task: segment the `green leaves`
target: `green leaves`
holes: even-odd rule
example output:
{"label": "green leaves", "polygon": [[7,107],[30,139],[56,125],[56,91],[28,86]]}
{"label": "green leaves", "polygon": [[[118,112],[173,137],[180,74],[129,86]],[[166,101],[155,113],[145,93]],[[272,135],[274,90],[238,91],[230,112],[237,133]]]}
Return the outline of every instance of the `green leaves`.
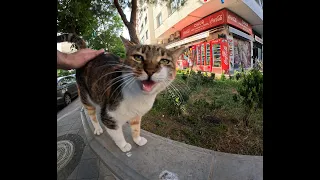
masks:
{"label": "green leaves", "polygon": [[[256,69],[252,69],[247,73],[242,73],[243,78],[242,81],[241,85],[238,89],[239,94],[241,97],[243,105],[245,105],[247,113],[247,114],[244,119],[247,125],[248,123],[248,119],[250,116],[250,114],[258,108],[262,108],[263,104],[263,76],[260,71]],[[234,101],[238,101],[240,97],[233,97]]]}

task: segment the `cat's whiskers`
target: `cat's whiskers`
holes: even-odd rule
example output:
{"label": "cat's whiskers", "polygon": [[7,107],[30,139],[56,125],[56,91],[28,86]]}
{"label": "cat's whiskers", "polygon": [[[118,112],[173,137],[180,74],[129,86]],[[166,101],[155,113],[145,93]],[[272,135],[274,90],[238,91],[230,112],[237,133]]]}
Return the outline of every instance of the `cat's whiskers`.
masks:
{"label": "cat's whiskers", "polygon": [[[127,84],[134,82],[135,81],[135,77],[133,75],[132,77],[128,79],[128,80],[124,82],[126,84],[121,88],[123,89],[127,86],[129,85]],[[119,95],[121,92],[120,90],[115,98],[116,99]]]}
{"label": "cat's whiskers", "polygon": [[132,88],[132,84],[137,80],[134,78],[129,82],[126,84],[129,84],[128,87],[130,90]]}
{"label": "cat's whiskers", "polygon": [[181,80],[177,78],[172,82],[179,85],[181,85],[176,82],[180,82],[180,83],[184,84],[187,89],[187,91],[190,91],[191,90],[189,86],[184,82]]}
{"label": "cat's whiskers", "polygon": [[[129,72],[129,73],[133,71],[112,71],[114,72],[110,72],[103,75],[97,80],[94,82],[92,86],[96,85],[97,82],[108,75],[115,73],[119,73],[120,72],[125,73]],[[120,76],[116,78],[122,77]]]}
{"label": "cat's whiskers", "polygon": [[180,92],[175,86],[170,83],[168,79],[164,80],[166,81],[162,81],[166,83],[167,87],[167,88],[172,90],[172,93],[174,93],[178,96],[180,100],[182,100],[183,103],[184,101],[183,97]]}
{"label": "cat's whiskers", "polygon": [[100,66],[96,67],[98,68],[102,68],[108,66],[117,66],[124,67],[129,69],[133,69],[131,70],[135,69],[125,64],[116,62],[114,61],[116,63],[110,64],[110,62],[107,63],[109,64],[104,64]]}
{"label": "cat's whiskers", "polygon": [[182,95],[179,90],[179,89],[176,88],[173,84],[169,84],[169,86],[171,86],[175,91],[178,95],[180,99],[180,101],[181,99],[183,103],[184,101],[184,99]]}
{"label": "cat's whiskers", "polygon": [[[122,86],[122,85],[130,80],[132,80],[130,79],[135,77],[133,76],[126,76],[124,79],[124,77],[121,79],[125,80],[119,85],[118,86],[115,90],[114,90],[110,97],[113,97],[111,96],[115,93],[114,92],[116,92],[117,89]],[[119,94],[121,90],[120,90],[118,94],[119,96]]]}
{"label": "cat's whiskers", "polygon": [[109,87],[108,84],[111,84],[109,83],[108,82],[107,87],[105,91],[103,92],[103,96],[107,91],[107,90],[113,86],[115,84],[119,82],[125,78],[130,77],[130,75],[134,74],[133,73],[129,73],[129,74],[122,75],[114,79],[118,79],[118,78],[120,79],[115,82],[114,81],[113,79],[111,82],[112,83]]}

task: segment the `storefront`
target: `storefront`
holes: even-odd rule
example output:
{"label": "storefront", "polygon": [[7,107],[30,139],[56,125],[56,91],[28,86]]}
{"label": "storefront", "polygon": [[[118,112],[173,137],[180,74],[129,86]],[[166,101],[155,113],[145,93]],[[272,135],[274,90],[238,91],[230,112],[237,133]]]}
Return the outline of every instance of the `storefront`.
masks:
{"label": "storefront", "polygon": [[[184,53],[186,58],[190,58],[193,63],[194,70],[213,72],[219,74],[223,73],[227,74],[232,73],[234,69],[239,69],[241,64],[246,68],[252,67],[252,57],[251,59],[253,43],[253,38],[251,25],[232,12],[226,9],[222,9],[182,29],[180,33],[180,41],[176,42],[167,46],[167,48],[182,46],[188,47],[188,50]],[[198,39],[195,37],[201,35]]]}
{"label": "storefront", "polygon": [[263,61],[263,41],[261,37],[261,35],[256,32],[254,32],[254,36],[253,49],[253,54],[254,64],[257,61]]}

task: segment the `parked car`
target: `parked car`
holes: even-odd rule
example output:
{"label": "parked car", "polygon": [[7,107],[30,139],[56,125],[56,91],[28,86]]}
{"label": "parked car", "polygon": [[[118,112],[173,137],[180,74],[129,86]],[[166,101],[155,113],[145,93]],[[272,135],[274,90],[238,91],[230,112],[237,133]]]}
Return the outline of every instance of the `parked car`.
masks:
{"label": "parked car", "polygon": [[61,106],[62,105],[66,106],[71,103],[72,99],[78,95],[78,91],[76,83],[76,79],[74,76],[70,75],[71,76],[58,77],[57,80],[57,106]]}

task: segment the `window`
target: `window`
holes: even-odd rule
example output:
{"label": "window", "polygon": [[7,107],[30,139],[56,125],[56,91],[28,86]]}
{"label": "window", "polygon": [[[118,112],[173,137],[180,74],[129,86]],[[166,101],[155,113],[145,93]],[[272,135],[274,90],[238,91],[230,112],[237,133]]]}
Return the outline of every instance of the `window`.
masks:
{"label": "window", "polygon": [[171,4],[168,3],[167,6],[168,15],[169,17],[172,13]]}
{"label": "window", "polygon": [[141,42],[143,45],[144,41],[144,35],[141,39]]}
{"label": "window", "polygon": [[145,18],[145,24],[147,24],[147,15]]}
{"label": "window", "polygon": [[205,49],[204,44],[201,44],[201,65],[204,65],[205,61]]}
{"label": "window", "polygon": [[214,65],[212,66],[217,67],[221,67],[221,64],[220,51],[221,53],[220,48],[220,44],[215,44],[213,45],[212,46],[212,52],[214,59]]}
{"label": "window", "polygon": [[72,77],[70,77],[70,83],[72,83],[76,82],[76,78]]}
{"label": "window", "polygon": [[148,30],[147,30],[145,36],[147,41],[148,37]]}
{"label": "window", "polygon": [[162,16],[161,11],[157,17],[157,27],[159,27],[162,23]]}
{"label": "window", "polygon": [[142,32],[143,28],[143,24],[142,22],[140,32]]}
{"label": "window", "polygon": [[63,78],[59,81],[58,86],[62,86],[68,84],[69,84],[69,80],[68,77],[64,77],[66,78]]}
{"label": "window", "polygon": [[206,65],[210,65],[210,45],[208,42],[206,45]]}
{"label": "window", "polygon": [[170,5],[171,11],[171,13],[175,12],[175,10],[176,10],[180,7],[181,7],[184,2],[183,0],[173,0]]}

